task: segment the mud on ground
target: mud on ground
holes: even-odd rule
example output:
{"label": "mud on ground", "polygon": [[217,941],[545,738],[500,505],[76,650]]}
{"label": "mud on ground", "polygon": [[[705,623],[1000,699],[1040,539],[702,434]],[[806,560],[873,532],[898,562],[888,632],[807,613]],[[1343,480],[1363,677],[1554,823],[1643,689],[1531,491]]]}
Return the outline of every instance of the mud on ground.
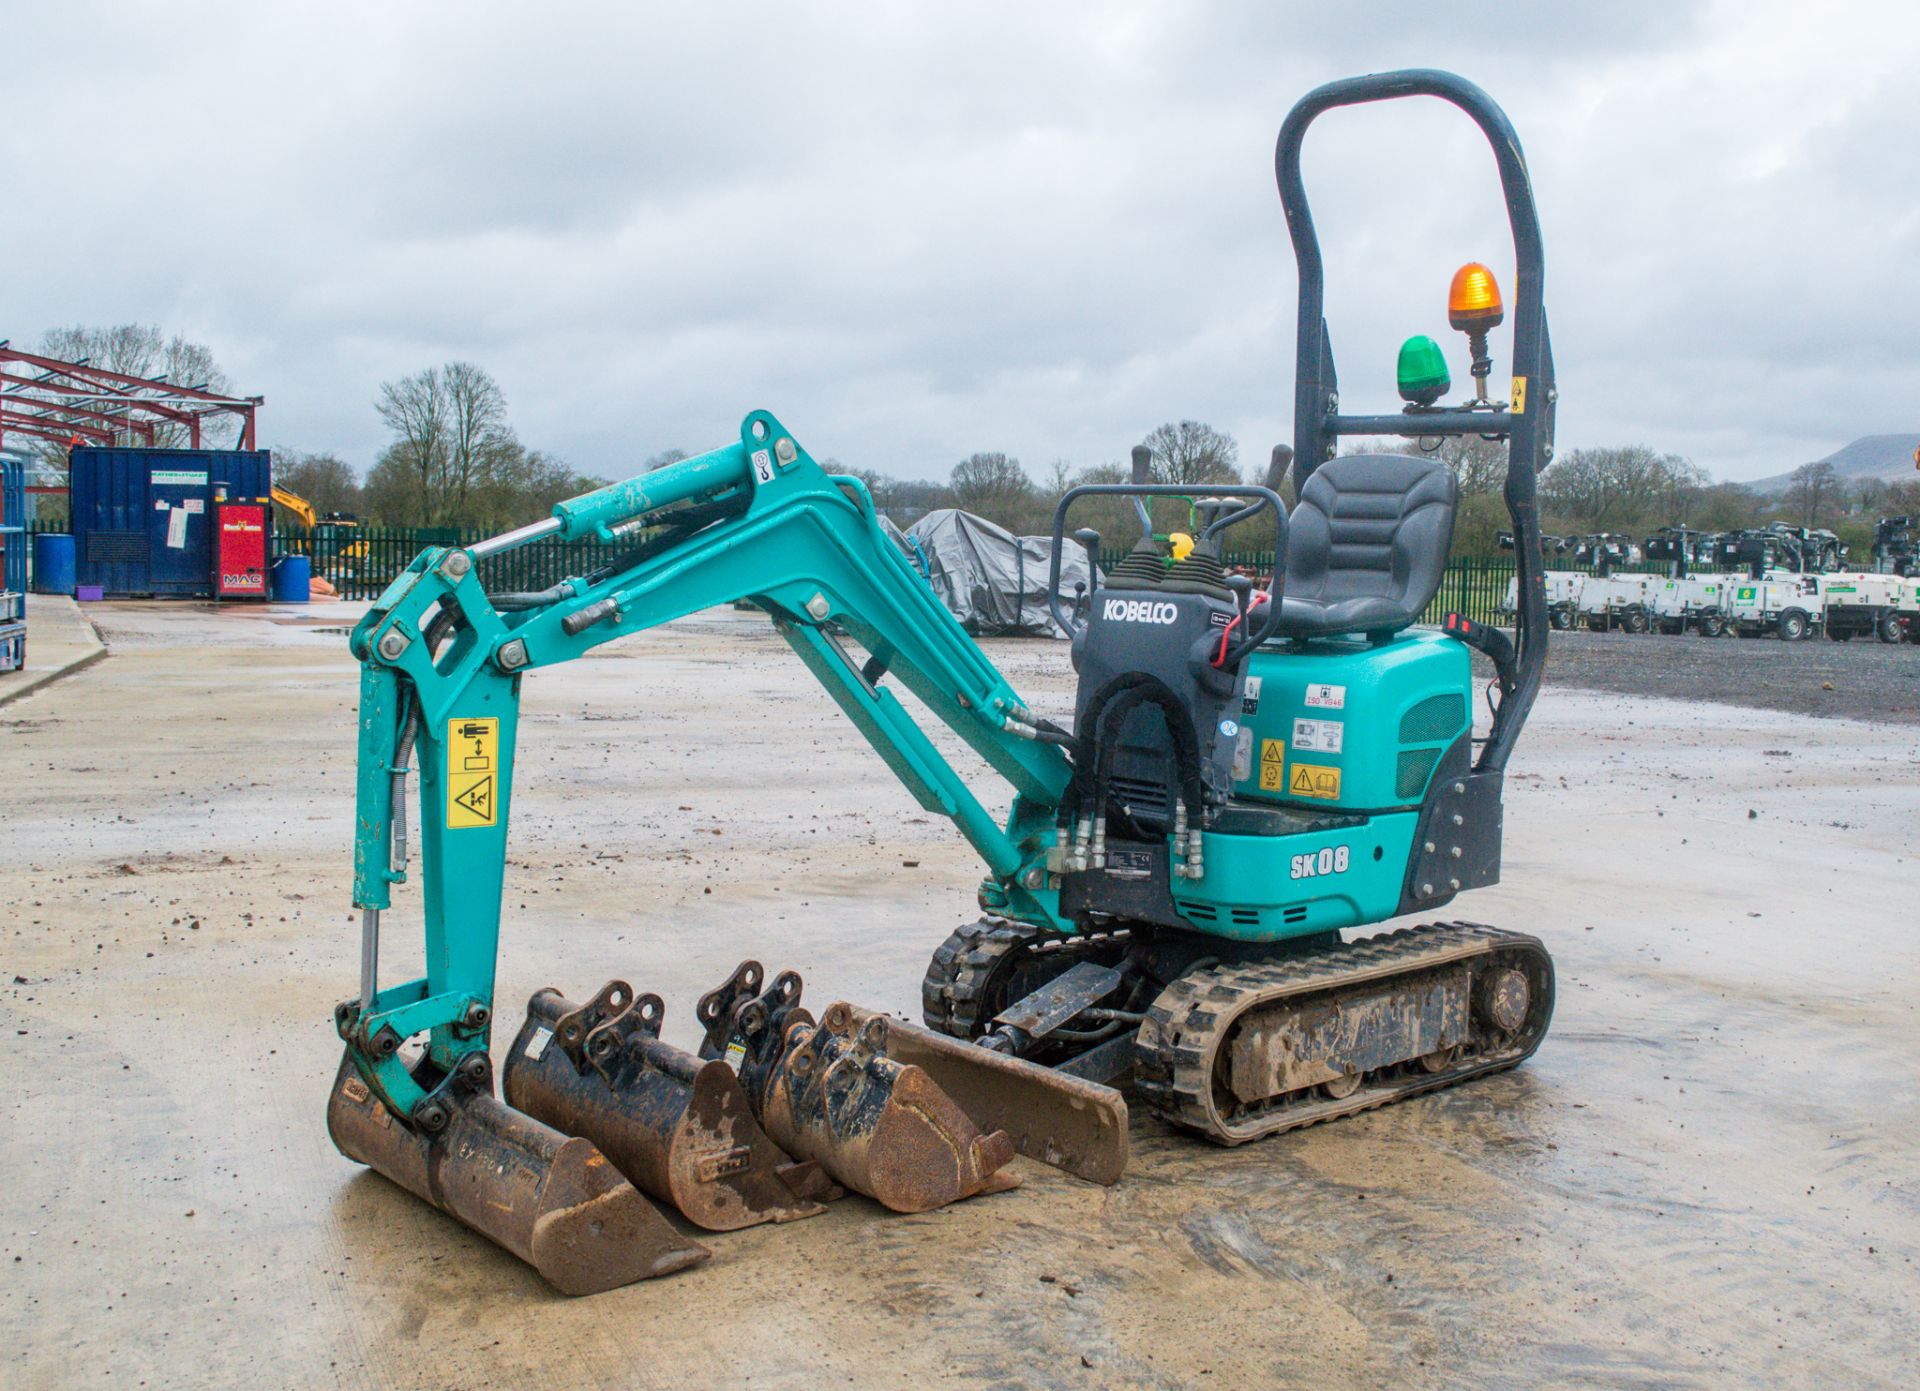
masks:
{"label": "mud on ground", "polygon": [[[556,1297],[531,1270],[330,1149],[321,1110],[339,1052],[328,1014],[356,977],[356,930],[348,904],[355,675],[340,636],[265,615],[132,605],[95,610],[112,648],[106,661],[0,713],[8,856],[0,869],[0,1039],[9,1083],[0,1110],[0,1378],[9,1388],[152,1387],[1164,1387],[1912,1386],[1920,1305],[1920,1106],[1915,891],[1920,881],[1920,740],[1915,729],[1548,688],[1512,770],[1505,884],[1459,902],[1459,915],[1540,933],[1559,961],[1560,1003],[1552,1034],[1523,1070],[1260,1145],[1217,1151],[1139,1120],[1129,1175],[1103,1190],[1020,1160],[1023,1188],[920,1217],[889,1216],[858,1197],[802,1223],[710,1238],[716,1258],[700,1269],[579,1302]],[[503,1024],[543,984],[583,993],[616,973],[667,998],[669,1038],[692,1042],[692,1001],[744,955],[804,972],[810,997],[910,1011],[927,954],[968,910],[978,871],[956,835],[918,810],[761,622],[726,614],[692,620],[527,680],[500,988]],[[1044,714],[1066,713],[1065,651],[1051,644],[994,643],[991,651]],[[415,899],[390,917],[390,976],[417,963]],[[1663,653],[1697,641],[1634,639]]]}

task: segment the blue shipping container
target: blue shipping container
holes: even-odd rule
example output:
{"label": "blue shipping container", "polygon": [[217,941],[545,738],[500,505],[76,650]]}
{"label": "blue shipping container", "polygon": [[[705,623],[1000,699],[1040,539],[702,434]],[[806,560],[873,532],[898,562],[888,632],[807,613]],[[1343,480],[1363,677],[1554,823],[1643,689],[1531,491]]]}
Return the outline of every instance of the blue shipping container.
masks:
{"label": "blue shipping container", "polygon": [[270,498],[271,453],[259,451],[81,447],[71,451],[70,502],[78,584],[100,586],[107,595],[150,595],[174,597],[210,597],[213,592],[215,502]]}

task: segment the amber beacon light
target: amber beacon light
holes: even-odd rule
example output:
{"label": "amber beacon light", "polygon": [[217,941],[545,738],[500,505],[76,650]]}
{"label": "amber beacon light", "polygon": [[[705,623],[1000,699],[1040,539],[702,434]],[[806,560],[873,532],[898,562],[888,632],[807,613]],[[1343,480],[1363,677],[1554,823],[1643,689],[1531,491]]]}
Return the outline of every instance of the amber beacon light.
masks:
{"label": "amber beacon light", "polygon": [[1504,310],[1498,285],[1491,270],[1482,263],[1468,262],[1456,271],[1451,282],[1448,299],[1448,316],[1452,328],[1468,333],[1476,400],[1487,400],[1487,381],[1491,368],[1491,360],[1487,350],[1487,333],[1503,321]]}

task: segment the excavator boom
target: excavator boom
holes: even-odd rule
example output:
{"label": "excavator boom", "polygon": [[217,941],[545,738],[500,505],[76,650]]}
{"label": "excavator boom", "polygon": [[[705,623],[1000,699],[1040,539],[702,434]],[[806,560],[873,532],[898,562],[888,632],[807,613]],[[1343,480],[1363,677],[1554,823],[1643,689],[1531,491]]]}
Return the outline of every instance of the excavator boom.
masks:
{"label": "excavator boom", "polygon": [[[980,898],[996,913],[1053,933],[1071,933],[1045,871],[1060,802],[1073,775],[1061,732],[1047,730],[880,529],[870,497],[857,479],[827,475],[770,414],[750,414],[738,442],[557,505],[550,519],[471,547],[429,548],[374,602],[350,638],[362,666],[354,890],[363,925],[361,991],[335,1011],[346,1054],[334,1112],[358,1116],[341,1088],[351,1081],[396,1122],[391,1163],[367,1141],[377,1128],[354,1125],[350,1152],[407,1181],[438,1134],[492,1134],[465,1119],[493,1104],[490,1038],[521,680],[528,672],[573,660],[607,642],[737,599],[753,601],[924,809],[950,818],[988,867]],[[1117,1175],[1126,1150],[1125,1105],[1111,1089],[982,1052],[982,1064],[1032,1074],[972,1151],[987,1158],[939,1200],[1005,1186],[989,1172],[1016,1148],[1089,1173]],[[479,570],[487,558],[544,536],[630,544],[609,566],[535,594],[487,594]],[[380,919],[409,873],[406,779],[416,767],[425,975],[397,984],[380,980]],[[658,1044],[625,1046],[626,1071],[581,1053],[577,1093],[608,1107],[647,1091],[690,1105],[685,1082],[702,1071],[692,1059],[662,1060]],[[1003,823],[987,810],[894,693],[895,679],[1012,786],[1012,810]],[[854,1050],[873,1096],[891,1098],[874,1116],[948,1115],[923,1099],[939,1086],[917,1065],[894,1063]],[[896,1022],[890,1044],[917,1057],[939,1051],[928,1031]],[[864,1190],[885,1197],[913,1184],[876,1166]],[[508,1093],[554,1098],[513,1080],[533,1075],[517,1056],[507,1067]],[[965,1119],[952,1103],[948,1125],[916,1152],[949,1144]],[[795,1131],[800,1150],[846,1148],[845,1138],[813,1139]],[[790,1054],[788,1039],[770,1038],[770,1068]],[[629,1167],[660,1196],[650,1162]],[[1048,1119],[1047,1098],[1059,1099],[1059,1125]],[[788,1208],[818,1210],[794,1194]]]}

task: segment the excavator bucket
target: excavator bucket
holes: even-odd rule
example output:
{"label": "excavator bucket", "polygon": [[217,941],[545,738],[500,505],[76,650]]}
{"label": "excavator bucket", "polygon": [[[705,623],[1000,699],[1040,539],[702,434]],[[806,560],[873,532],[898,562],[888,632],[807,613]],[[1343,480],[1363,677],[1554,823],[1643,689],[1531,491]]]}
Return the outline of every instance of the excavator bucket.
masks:
{"label": "excavator bucket", "polygon": [[629,984],[610,981],[585,1006],[576,1006],[554,988],[536,993],[503,1069],[503,1089],[509,1105],[564,1132],[589,1139],[635,1185],[707,1230],[724,1231],[812,1216],[825,1210],[819,1199],[839,1195],[814,1165],[792,1162],[763,1132],[732,1069],[720,1060],[704,1060],[658,1039],[664,1007],[656,994],[636,996]]}
{"label": "excavator bucket", "polygon": [[681,1235],[585,1138],[569,1137],[494,1100],[489,1087],[460,1099],[444,1129],[430,1136],[402,1124],[375,1095],[344,1058],[328,1104],[328,1127],[336,1148],[521,1257],[565,1295],[587,1295],[678,1271],[709,1258],[709,1249]]}
{"label": "excavator bucket", "polygon": [[748,961],[723,988],[702,999],[699,1014],[710,1028],[703,1055],[722,1054],[738,1066],[742,1086],[768,1134],[787,1151],[815,1162],[836,1180],[898,1212],[924,1212],[970,1196],[1013,1188],[1019,1179],[1002,1168],[1014,1156],[1013,1144],[1003,1132],[985,1134],[922,1069],[897,1063],[887,1056],[888,1021],[875,1015],[857,1026],[850,1006],[836,1002],[818,1023],[799,1004],[800,978],[785,972],[759,997],[742,998],[760,983],[761,967]]}
{"label": "excavator bucket", "polygon": [[1120,1179],[1129,1158],[1129,1120],[1127,1102],[1117,1089],[853,1006],[852,1023],[863,1028],[872,1019],[883,1019],[888,1026],[887,1053],[895,1062],[919,1068],[980,1126],[1007,1133],[1018,1153],[1094,1183],[1111,1185]]}

